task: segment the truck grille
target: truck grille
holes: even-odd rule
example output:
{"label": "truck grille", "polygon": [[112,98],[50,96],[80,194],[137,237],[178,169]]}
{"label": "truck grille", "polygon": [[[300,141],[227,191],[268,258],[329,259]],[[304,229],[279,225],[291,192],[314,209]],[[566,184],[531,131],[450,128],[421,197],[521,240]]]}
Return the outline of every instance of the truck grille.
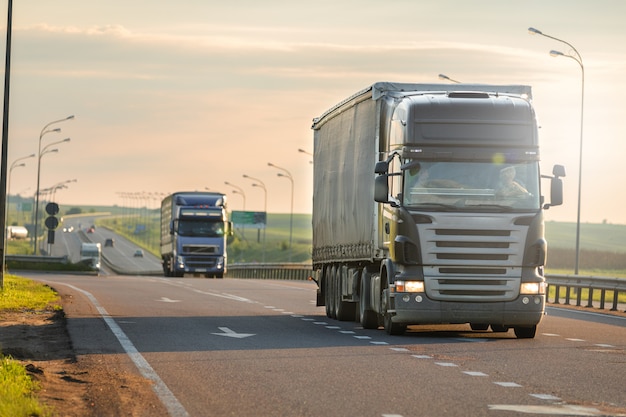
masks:
{"label": "truck grille", "polygon": [[427,295],[432,299],[444,301],[506,301],[518,297],[523,252],[527,227],[513,224],[512,219],[506,217],[485,219],[481,222],[460,217],[451,216],[437,219],[437,223],[418,225],[422,242],[422,255]]}
{"label": "truck grille", "polygon": [[184,245],[182,248],[184,255],[203,254],[215,254],[219,252],[219,247],[214,245],[210,246],[202,245]]}

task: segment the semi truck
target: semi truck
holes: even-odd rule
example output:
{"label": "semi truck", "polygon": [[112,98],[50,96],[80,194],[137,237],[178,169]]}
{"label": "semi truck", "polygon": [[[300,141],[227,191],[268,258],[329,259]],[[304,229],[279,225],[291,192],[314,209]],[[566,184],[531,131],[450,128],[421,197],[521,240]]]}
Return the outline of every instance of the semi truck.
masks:
{"label": "semi truck", "polygon": [[[562,204],[564,167],[555,164],[551,175],[541,175],[537,124],[532,103],[531,87],[522,85],[420,84],[378,82],[344,100],[313,120],[314,155],[313,240],[313,278],[317,283],[317,306],[325,306],[327,317],[342,320],[357,320],[367,329],[383,327],[388,334],[403,334],[409,325],[432,324],[467,324],[475,331],[507,332],[512,327],[517,338],[533,338],[545,310],[546,284],[544,276],[547,248],[544,232],[544,209]],[[550,199],[545,198],[541,187],[542,177],[549,183]]]}
{"label": "semi truck", "polygon": [[100,271],[101,267],[101,243],[96,243],[84,242],[81,244],[80,257],[80,261],[86,264],[96,271]]}
{"label": "semi truck", "polygon": [[176,192],[164,198],[161,204],[160,250],[164,275],[168,277],[182,277],[186,274],[201,274],[207,277],[222,278],[227,271],[227,238],[232,232],[232,224],[228,221],[226,209],[226,197],[223,193],[209,192]]}

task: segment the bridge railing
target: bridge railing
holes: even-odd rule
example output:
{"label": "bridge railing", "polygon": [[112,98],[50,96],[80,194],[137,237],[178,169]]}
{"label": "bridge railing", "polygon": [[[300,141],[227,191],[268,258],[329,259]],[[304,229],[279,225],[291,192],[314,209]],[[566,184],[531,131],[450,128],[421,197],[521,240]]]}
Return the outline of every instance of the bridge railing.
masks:
{"label": "bridge railing", "polygon": [[[575,275],[559,275],[547,274],[546,279],[549,287],[554,288],[554,296],[546,301],[555,304],[560,304],[581,306],[592,307],[599,304],[599,309],[605,309],[609,303],[611,312],[620,310],[619,294],[626,294],[626,279]],[[274,279],[297,280],[305,280],[312,275],[312,264],[282,263],[265,264],[249,263],[240,263],[228,265],[228,277],[240,278]],[[600,299],[594,303],[594,296],[599,293]],[[583,301],[583,294],[586,290],[586,299]]]}

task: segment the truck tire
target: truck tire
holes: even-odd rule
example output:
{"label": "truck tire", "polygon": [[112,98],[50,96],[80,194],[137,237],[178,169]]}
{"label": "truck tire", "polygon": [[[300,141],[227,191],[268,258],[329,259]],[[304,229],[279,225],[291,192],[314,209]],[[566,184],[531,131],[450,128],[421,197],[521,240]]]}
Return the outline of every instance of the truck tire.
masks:
{"label": "truck tire", "polygon": [[383,291],[381,295],[381,304],[383,311],[383,323],[385,331],[390,335],[403,335],[406,331],[407,325],[393,322],[391,313],[388,313],[388,294],[387,296],[388,289]]}
{"label": "truck tire", "polygon": [[333,266],[326,269],[325,278],[326,283],[325,294],[326,314],[328,318],[336,318],[335,299],[335,267]]}
{"label": "truck tire", "polygon": [[360,298],[359,307],[359,323],[366,329],[378,329],[378,317],[377,313],[369,308],[370,307],[368,302],[370,299],[370,275],[365,268],[361,277],[359,297]]}
{"label": "truck tire", "polygon": [[342,301],[342,291],[343,285],[346,279],[346,268],[339,266],[336,271],[336,298],[335,302],[336,310],[336,316],[337,320],[342,321],[354,321],[355,317],[355,308],[353,303],[346,301]]}
{"label": "truck tire", "polygon": [[520,339],[531,339],[535,337],[536,331],[537,326],[535,325],[533,326],[518,326],[514,327],[514,332],[517,338]]}

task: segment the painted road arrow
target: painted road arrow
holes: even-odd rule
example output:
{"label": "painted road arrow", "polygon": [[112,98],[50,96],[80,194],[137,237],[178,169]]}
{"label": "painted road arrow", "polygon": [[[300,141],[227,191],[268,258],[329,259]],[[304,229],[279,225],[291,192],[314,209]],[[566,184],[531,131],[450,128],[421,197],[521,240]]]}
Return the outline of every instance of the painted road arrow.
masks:
{"label": "painted road arrow", "polygon": [[237,333],[226,327],[217,327],[224,333],[212,333],[213,335],[226,336],[226,337],[239,338],[239,339],[248,337],[253,336],[256,334],[251,334]]}

